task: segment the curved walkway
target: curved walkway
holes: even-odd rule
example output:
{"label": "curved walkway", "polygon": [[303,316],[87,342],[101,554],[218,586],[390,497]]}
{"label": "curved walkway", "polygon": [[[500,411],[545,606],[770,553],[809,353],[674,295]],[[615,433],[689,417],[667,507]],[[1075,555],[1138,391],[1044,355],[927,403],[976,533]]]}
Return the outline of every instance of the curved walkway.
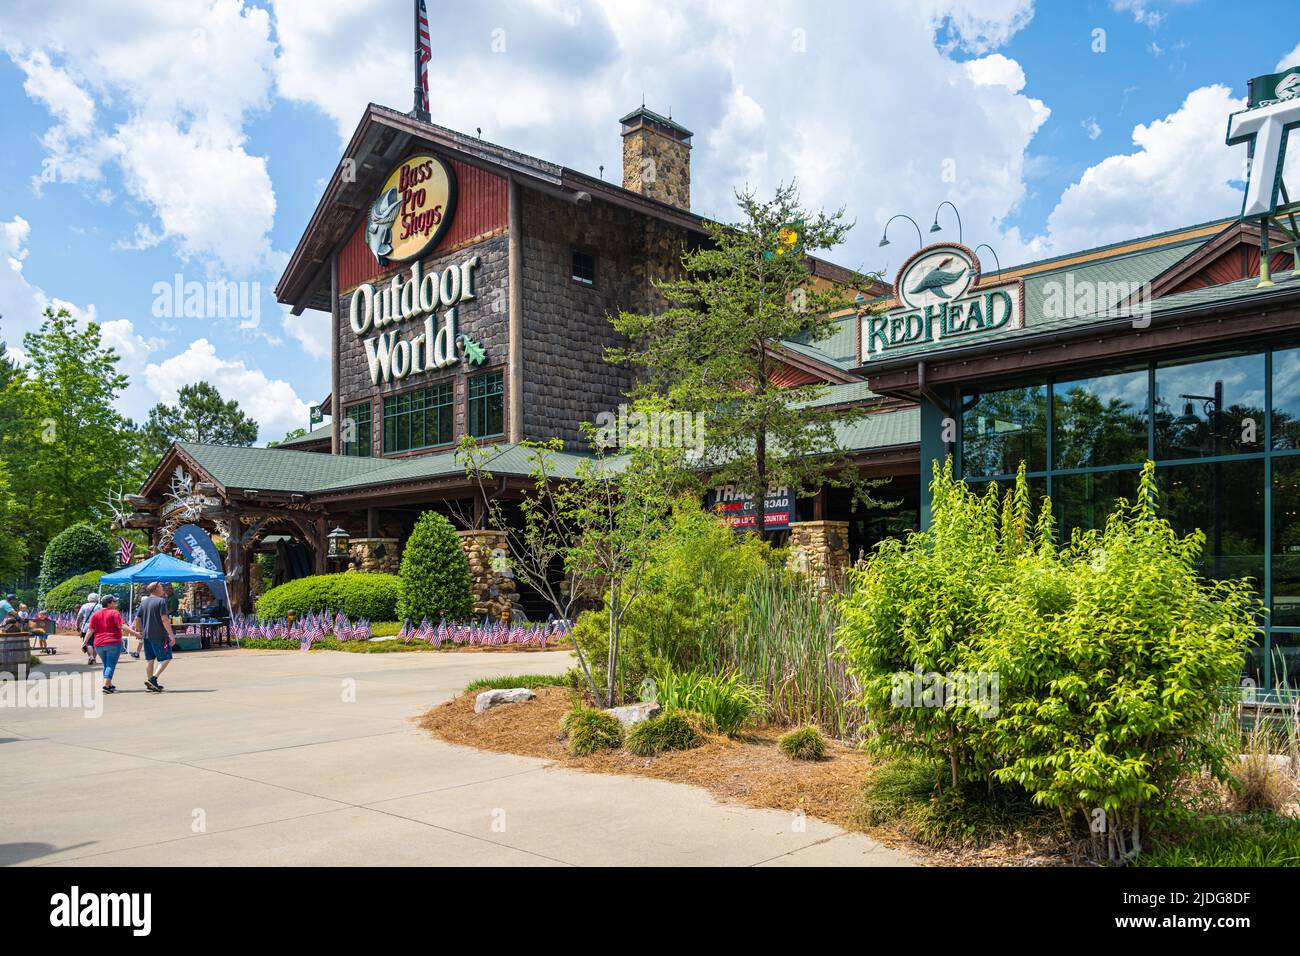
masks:
{"label": "curved walkway", "polygon": [[[799,820],[784,812],[720,804],[699,788],[641,778],[599,775],[546,767],[543,761],[458,747],[433,740],[411,720],[479,676],[563,671],[572,663],[568,653],[366,653],[215,650],[179,655],[164,676],[165,694],[145,693],[143,663],[124,657],[117,674],[118,694],[103,700],[100,717],[74,707],[17,706],[12,693],[0,699],[0,865],[909,865],[904,854],[816,820]],[[39,671],[73,675],[87,673],[83,657],[60,655]]]}

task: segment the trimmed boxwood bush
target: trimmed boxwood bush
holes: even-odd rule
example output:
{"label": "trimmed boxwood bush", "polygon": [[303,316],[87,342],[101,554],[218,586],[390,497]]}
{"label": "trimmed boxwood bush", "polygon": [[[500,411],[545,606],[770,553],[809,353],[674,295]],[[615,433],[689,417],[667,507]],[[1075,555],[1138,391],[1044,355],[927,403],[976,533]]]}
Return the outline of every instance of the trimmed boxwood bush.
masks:
{"label": "trimmed boxwood bush", "polygon": [[653,756],[666,751],[691,749],[700,745],[701,741],[700,735],[687,716],[677,711],[667,711],[660,716],[634,725],[627,732],[625,744],[628,751],[638,756]]}
{"label": "trimmed boxwood bush", "polygon": [[459,622],[468,620],[474,614],[468,560],[450,520],[434,512],[425,512],[418,520],[404,548],[400,566],[401,585],[397,605],[398,619],[417,623],[426,618],[433,622],[444,621]]}
{"label": "trimmed boxwood bush", "polygon": [[[88,593],[101,591],[99,580],[104,572],[96,570],[75,576],[57,584],[49,590],[45,600],[39,606],[52,613],[64,613],[77,611],[84,602]],[[127,585],[112,585],[106,589],[125,603],[127,596]]]}
{"label": "trimmed boxwood bush", "polygon": [[778,741],[778,748],[791,759],[813,761],[824,759],[826,753],[826,741],[819,729],[811,726],[805,726],[790,731],[782,735]]}
{"label": "trimmed boxwood bush", "polygon": [[606,711],[576,705],[561,719],[561,730],[567,736],[569,752],[575,756],[587,756],[601,749],[615,749],[622,743],[622,726],[616,717]]}
{"label": "trimmed boxwood bush", "polygon": [[38,579],[38,591],[42,599],[59,583],[90,571],[109,571],[115,566],[116,552],[109,540],[88,523],[83,522],[71,526],[51,539],[44,552]]}
{"label": "trimmed boxwood bush", "polygon": [[355,572],[311,575],[296,579],[267,591],[256,601],[256,612],[259,618],[279,619],[286,616],[291,609],[303,615],[307,612],[340,611],[352,619],[364,617],[372,621],[396,621],[396,610],[400,581],[394,574]]}

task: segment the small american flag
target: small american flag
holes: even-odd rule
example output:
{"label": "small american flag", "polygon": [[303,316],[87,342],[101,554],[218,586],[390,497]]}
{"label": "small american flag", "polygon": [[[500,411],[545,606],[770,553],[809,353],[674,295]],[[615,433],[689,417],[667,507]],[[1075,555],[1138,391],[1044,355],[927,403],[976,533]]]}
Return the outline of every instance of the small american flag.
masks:
{"label": "small american flag", "polygon": [[121,565],[125,567],[129,565],[135,548],[135,543],[129,539],[122,537],[120,541],[119,557]]}
{"label": "small american flag", "polygon": [[429,67],[432,57],[430,30],[425,0],[418,0],[418,42],[420,58],[419,62],[420,80],[422,91],[422,110],[427,114],[430,109],[429,80]]}

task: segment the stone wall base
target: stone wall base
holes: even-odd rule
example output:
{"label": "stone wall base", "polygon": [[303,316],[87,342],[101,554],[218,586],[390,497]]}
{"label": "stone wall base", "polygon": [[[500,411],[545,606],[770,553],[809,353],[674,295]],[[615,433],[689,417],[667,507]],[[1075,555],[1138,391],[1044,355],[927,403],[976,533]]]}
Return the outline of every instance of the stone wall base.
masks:
{"label": "stone wall base", "polygon": [[475,618],[489,617],[495,620],[509,622],[517,597],[517,587],[508,560],[508,547],[505,532],[494,530],[470,530],[456,532],[468,559]]}
{"label": "stone wall base", "polygon": [[848,521],[822,520],[790,523],[790,530],[788,567],[804,574],[819,588],[829,589],[839,583],[850,566],[850,558],[848,546]]}
{"label": "stone wall base", "polygon": [[349,540],[349,560],[348,571],[397,574],[400,568],[401,546],[398,538],[354,538]]}

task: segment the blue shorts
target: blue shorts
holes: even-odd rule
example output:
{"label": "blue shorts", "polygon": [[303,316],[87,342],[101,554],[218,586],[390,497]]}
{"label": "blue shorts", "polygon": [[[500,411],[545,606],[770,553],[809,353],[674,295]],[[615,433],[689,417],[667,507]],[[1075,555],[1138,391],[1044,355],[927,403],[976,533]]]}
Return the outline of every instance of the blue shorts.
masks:
{"label": "blue shorts", "polygon": [[172,653],[170,645],[165,639],[161,640],[145,638],[143,641],[145,659],[149,661],[169,661],[172,657]]}

